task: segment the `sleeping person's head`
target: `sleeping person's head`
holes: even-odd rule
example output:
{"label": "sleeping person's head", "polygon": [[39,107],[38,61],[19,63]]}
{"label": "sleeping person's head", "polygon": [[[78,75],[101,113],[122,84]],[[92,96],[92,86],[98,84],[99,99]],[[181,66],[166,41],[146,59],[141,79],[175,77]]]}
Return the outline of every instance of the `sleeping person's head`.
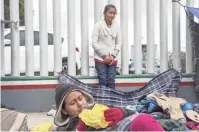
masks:
{"label": "sleeping person's head", "polygon": [[72,116],[76,116],[84,109],[89,107],[89,106],[82,92],[78,90],[74,90],[76,91],[72,91],[69,93],[68,94],[65,99],[64,106],[63,104],[63,109],[68,115]]}
{"label": "sleeping person's head", "polygon": [[[74,85],[65,84],[61,84],[57,86],[56,91],[55,99],[56,103],[57,111],[56,116],[57,120],[55,118],[55,124],[56,122],[56,121],[60,122],[63,118],[68,119],[66,118],[71,118],[76,117],[80,114],[83,109],[87,109],[88,108],[95,103],[93,97],[84,90],[81,88]],[[58,121],[59,119],[60,121]]]}

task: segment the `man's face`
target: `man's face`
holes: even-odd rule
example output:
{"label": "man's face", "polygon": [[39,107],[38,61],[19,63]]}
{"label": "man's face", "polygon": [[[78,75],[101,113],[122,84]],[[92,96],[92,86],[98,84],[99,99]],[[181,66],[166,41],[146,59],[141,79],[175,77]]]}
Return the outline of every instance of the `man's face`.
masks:
{"label": "man's face", "polygon": [[80,114],[83,109],[85,109],[89,108],[89,106],[83,94],[79,91],[72,91],[74,92],[70,92],[65,99],[65,109],[68,115],[72,117],[77,116]]}

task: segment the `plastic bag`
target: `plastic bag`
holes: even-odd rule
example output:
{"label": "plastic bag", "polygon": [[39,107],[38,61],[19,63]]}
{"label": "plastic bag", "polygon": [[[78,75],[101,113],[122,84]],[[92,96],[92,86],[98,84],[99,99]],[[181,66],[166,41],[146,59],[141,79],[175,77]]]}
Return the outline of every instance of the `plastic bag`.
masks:
{"label": "plastic bag", "polygon": [[53,124],[50,122],[43,122],[45,123],[41,123],[37,125],[32,128],[31,128],[30,132],[48,132],[53,130]]}
{"label": "plastic bag", "polygon": [[104,111],[110,108],[106,106],[101,104],[95,104],[93,108],[91,109],[93,110],[83,110],[79,115],[79,116],[84,123],[88,126],[90,126],[97,129],[104,128],[106,128],[107,127],[109,123],[105,121],[104,115]]}

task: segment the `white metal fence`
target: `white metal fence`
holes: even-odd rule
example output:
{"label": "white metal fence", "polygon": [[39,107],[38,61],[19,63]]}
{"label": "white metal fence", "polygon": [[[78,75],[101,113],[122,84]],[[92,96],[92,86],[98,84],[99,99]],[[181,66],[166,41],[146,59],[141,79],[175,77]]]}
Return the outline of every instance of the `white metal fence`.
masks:
{"label": "white metal fence", "polygon": [[[146,55],[146,69],[147,73],[155,73],[156,61],[158,55],[160,67],[160,73],[168,69],[168,45],[171,45],[167,38],[172,38],[173,60],[173,64],[174,68],[179,69],[181,68],[181,59],[180,59],[182,40],[186,40],[186,66],[186,73],[192,73],[192,49],[190,43],[190,36],[188,26],[186,27],[186,23],[182,24],[181,17],[186,13],[182,11],[182,7],[177,3],[172,2],[172,0],[121,0],[66,0],[24,0],[25,27],[19,27],[19,0],[10,0],[10,31],[4,28],[5,19],[4,18],[4,0],[0,0],[0,14],[1,24],[0,28],[1,56],[1,77],[10,74],[13,76],[20,76],[21,72],[28,76],[34,76],[34,72],[40,72],[40,76],[48,76],[48,72],[54,71],[55,75],[62,70],[62,67],[67,67],[69,75],[76,75],[78,70],[81,70],[81,75],[89,75],[89,63],[91,33],[94,22],[95,22],[103,18],[103,9],[106,4],[112,4],[116,5],[118,12],[117,21],[120,23],[123,36],[123,46],[121,50],[121,62],[122,74],[129,74],[129,60],[133,58],[129,52],[129,48],[133,43],[134,47],[133,59],[135,74],[142,74],[143,67],[142,64],[143,63],[142,40],[143,35],[142,31],[143,27],[146,27]],[[181,2],[190,6],[194,6],[198,4],[199,0],[182,0]],[[77,47],[77,42],[81,48],[81,55],[78,56]],[[146,8],[145,19],[143,19],[143,8]],[[38,24],[35,24],[35,17],[38,13]],[[160,52],[156,53],[155,45],[158,45]],[[172,19],[169,19],[169,14],[171,8],[172,10]],[[182,32],[186,32],[186,39],[182,37]],[[47,27],[52,23],[51,30]],[[169,20],[172,20],[172,25],[169,24]],[[169,29],[172,29],[172,34],[170,34]],[[79,1],[79,9],[76,8]],[[182,27],[187,30],[181,31]],[[52,6],[48,6],[50,1]],[[184,16],[184,20],[186,21],[186,16]],[[48,16],[53,17],[50,20]],[[157,19],[160,23],[157,25]],[[77,14],[81,17],[78,19]],[[93,14],[91,18],[89,14]],[[132,43],[128,40],[133,40]],[[158,28],[158,34],[156,31]],[[64,30],[66,34],[63,33]]]}

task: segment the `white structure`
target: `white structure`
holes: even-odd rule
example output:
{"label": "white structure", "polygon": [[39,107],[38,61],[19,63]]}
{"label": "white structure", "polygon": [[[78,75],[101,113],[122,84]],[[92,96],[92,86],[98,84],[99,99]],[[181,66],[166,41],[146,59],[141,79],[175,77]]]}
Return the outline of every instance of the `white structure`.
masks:
{"label": "white structure", "polygon": [[122,31],[121,29],[123,36],[123,41],[122,50],[121,48],[122,56],[121,54],[122,58],[121,60],[122,64],[121,67],[123,67],[122,70],[122,74],[128,74],[129,72],[129,65],[128,60],[129,62],[129,56],[128,52],[125,51],[128,49],[128,8],[125,7],[128,7],[128,1],[126,0],[120,0],[121,6],[121,27]]}
{"label": "white structure", "polygon": [[1,76],[2,76],[6,75],[3,73],[5,73],[4,68],[4,62],[3,64],[4,60],[4,25],[2,24],[1,23],[1,20],[4,20],[4,1],[2,0],[0,2],[0,22],[1,26],[0,24],[0,41],[1,55],[0,53],[1,57],[0,55],[1,69],[0,67],[1,71]]}
{"label": "white structure", "polygon": [[181,68],[181,53],[180,38],[180,6],[179,4],[175,2],[176,3],[171,4],[173,5],[173,10],[172,8],[173,14],[172,12],[173,28],[173,64],[175,69],[180,70]]}
{"label": "white structure", "polygon": [[10,0],[10,18],[13,22],[11,24],[12,37],[11,54],[11,70],[12,76],[19,76],[20,74],[20,65],[19,61],[20,63],[20,59],[19,55],[20,57],[19,46],[19,0]]}
{"label": "white structure", "polygon": [[[89,75],[89,57],[90,52],[89,47],[91,43],[91,33],[94,23],[103,18],[103,13],[104,7],[107,3],[116,5],[119,14],[116,19],[120,24],[123,37],[123,46],[121,52],[121,62],[122,74],[129,74],[130,45],[134,45],[134,50],[135,74],[142,74],[142,62],[143,58],[142,51],[142,44],[147,44],[147,69],[148,73],[154,73],[154,64],[157,57],[160,61],[160,70],[163,72],[168,69],[168,49],[173,50],[174,56],[174,68],[181,69],[180,55],[182,43],[186,43],[186,64],[187,62],[186,69],[187,73],[192,73],[192,50],[190,42],[190,33],[188,28],[186,29],[187,43],[185,41],[185,37],[181,36],[181,27],[178,25],[183,25],[183,21],[180,21],[180,18],[184,12],[180,12],[181,6],[177,3],[172,3],[172,1],[162,0],[152,0],[148,1],[140,0],[69,0],[25,0],[25,46],[21,48],[19,25],[19,0],[10,0],[10,20],[14,22],[10,23],[11,29],[11,42],[3,38],[6,33],[4,30],[4,26],[1,22],[0,30],[1,54],[1,76],[4,76],[9,69],[12,76],[19,76],[22,68],[24,71],[26,76],[34,76],[35,69],[39,69],[41,76],[48,76],[49,68],[56,73],[61,71],[62,66],[67,64],[68,73],[73,76],[76,75],[77,67],[81,70],[81,75]],[[0,0],[0,19],[4,21],[4,0]],[[35,46],[34,44],[35,32],[39,30],[39,45]],[[190,6],[194,6],[194,2],[198,0],[182,0]],[[48,34],[52,33],[51,38],[53,45],[49,46]],[[76,46],[81,50],[81,57],[78,56],[76,52]],[[157,56],[155,52],[155,44],[157,44]],[[11,46],[11,48],[5,47],[8,42]],[[9,57],[8,53],[11,54],[9,63],[8,64]],[[174,37],[172,39],[172,33]]]}
{"label": "white structure", "polygon": [[[191,36],[189,26],[189,21],[187,17],[186,22],[186,33],[187,31],[186,38],[186,72],[188,73],[192,73],[193,71],[193,64],[192,66],[193,62],[192,60],[193,56],[193,53],[191,41]],[[186,2],[187,6],[191,6],[190,7],[194,5],[194,0],[186,0],[187,4]]]}
{"label": "white structure", "polygon": [[168,1],[166,0],[160,0],[160,71],[163,72],[167,70],[168,68],[168,37],[167,39],[168,35]]}
{"label": "white structure", "polygon": [[75,37],[76,23],[75,25],[76,20],[74,15],[75,13],[75,1],[73,0],[68,0],[67,3],[68,1],[67,7],[68,11],[67,9],[68,26],[68,54],[69,52],[68,60],[69,64],[68,62],[68,74],[70,75],[74,75],[72,76],[76,75],[76,70],[75,55],[76,57],[75,52],[75,47],[76,49],[75,42]]}
{"label": "white structure", "polygon": [[47,58],[48,54],[48,50],[46,50],[46,47],[48,47],[48,42],[47,25],[47,0],[40,0],[39,3],[39,27],[40,31],[39,35],[40,41],[39,40],[40,46],[40,70],[41,76],[48,76],[48,60]]}
{"label": "white structure", "polygon": [[62,65],[62,61],[61,46],[62,42],[60,29],[61,29],[61,0],[53,0],[53,16],[55,17],[53,22],[53,28],[54,34],[53,38],[54,48],[54,70],[56,76],[57,74],[57,72],[61,71]]}
{"label": "white structure", "polygon": [[89,75],[89,57],[88,59],[89,53],[89,24],[88,9],[88,0],[84,0],[82,1],[81,2],[81,28],[82,26],[81,30],[82,46],[81,45],[82,49],[81,51],[85,51],[81,53],[81,57],[82,59],[81,58],[82,62],[81,60],[82,66],[81,75],[85,76],[88,75]]}
{"label": "white structure", "polygon": [[141,29],[141,24],[142,20],[140,19],[143,18],[139,16],[141,16],[141,13],[142,1],[138,0],[134,0],[134,37],[135,53],[134,51],[135,57],[135,73],[137,74],[141,74],[142,72],[142,47],[141,40],[142,36]]}
{"label": "white structure", "polygon": [[32,13],[33,9],[33,0],[26,0],[24,1],[25,15],[25,23],[26,21],[25,26],[26,26],[25,35],[26,52],[26,75],[29,76],[34,76],[34,40],[33,23],[33,17]]}
{"label": "white structure", "polygon": [[[152,50],[149,48],[148,49],[149,44],[142,44],[142,50],[141,52],[142,56],[142,60],[141,64],[146,66],[146,68],[144,67],[142,67],[142,72],[143,74],[143,70],[147,72],[147,73],[151,73],[151,72],[148,71],[148,69],[149,65],[153,65],[149,67],[153,70],[152,74],[153,73],[156,73],[158,69],[157,65],[158,67],[157,54],[157,44],[153,44],[153,53],[154,57],[152,61],[153,63],[150,62],[151,57],[150,59],[148,56],[148,50]],[[135,60],[135,47],[133,44],[131,47],[131,52],[130,63],[133,64],[133,67],[132,66],[131,69],[133,68],[133,70],[135,70],[135,64],[134,66]]]}
{"label": "white structure", "polygon": [[158,52],[154,50],[155,39],[154,36],[155,32],[154,23],[154,17],[155,19],[154,14],[155,14],[154,3],[155,1],[153,0],[149,0],[151,1],[147,1],[147,72],[150,73],[154,73],[155,53],[156,52]]}

